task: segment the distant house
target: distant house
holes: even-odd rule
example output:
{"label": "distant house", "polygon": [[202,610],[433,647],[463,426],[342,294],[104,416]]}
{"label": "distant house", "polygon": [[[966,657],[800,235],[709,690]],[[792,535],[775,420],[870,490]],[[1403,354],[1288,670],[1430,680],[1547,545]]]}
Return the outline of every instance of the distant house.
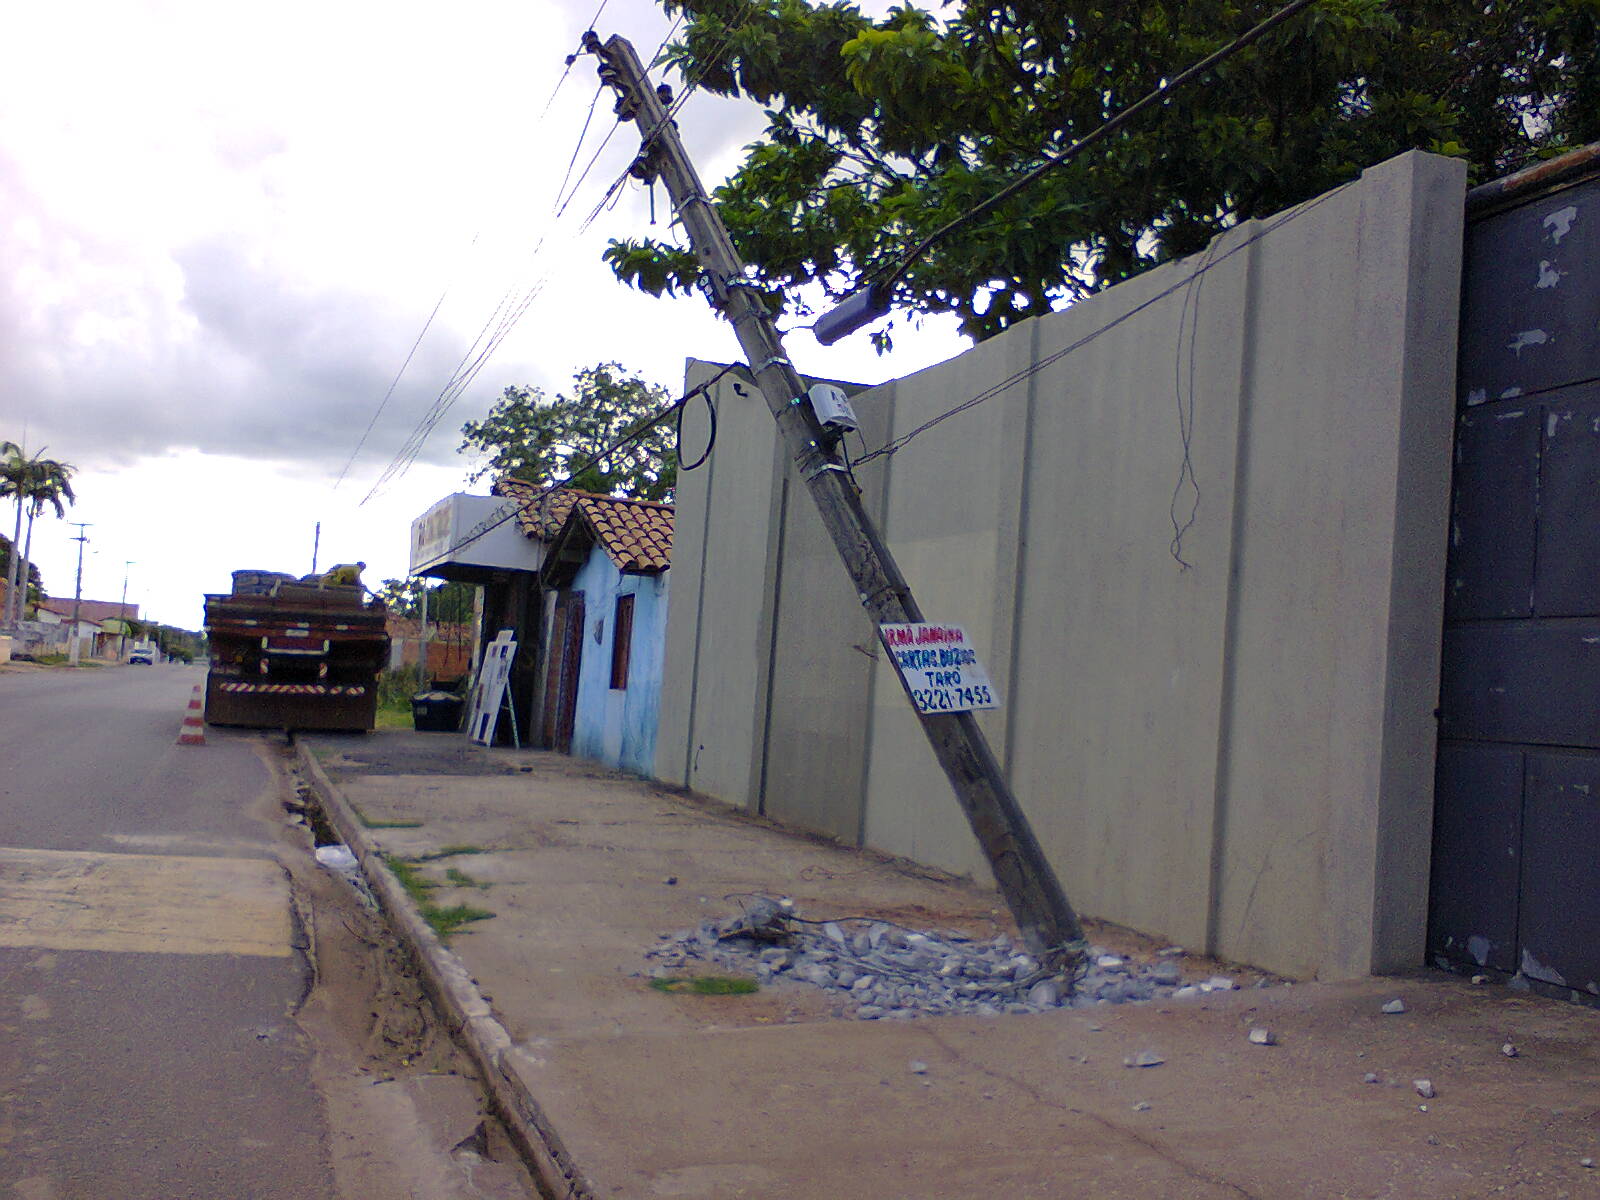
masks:
{"label": "distant house", "polygon": [[80,653],[88,657],[115,658],[125,635],[124,621],[138,621],[138,604],[105,601],[47,598],[37,603],[34,620],[42,625],[59,627],[59,634],[50,634],[51,640],[61,645],[64,653],[73,638],[72,622],[75,602],[78,610],[77,636],[81,643]]}
{"label": "distant house", "polygon": [[543,588],[555,595],[541,717],[543,745],[642,775],[650,774],[654,760],[673,535],[672,506],[569,491],[571,502],[562,524],[552,538],[542,573]]}

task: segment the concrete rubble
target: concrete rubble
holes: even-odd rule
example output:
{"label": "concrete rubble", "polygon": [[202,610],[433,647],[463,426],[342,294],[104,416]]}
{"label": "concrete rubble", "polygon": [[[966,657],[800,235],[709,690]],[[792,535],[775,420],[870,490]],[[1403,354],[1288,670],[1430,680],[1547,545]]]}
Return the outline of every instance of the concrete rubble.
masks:
{"label": "concrete rubble", "polygon": [[842,916],[822,921],[803,916],[790,898],[756,895],[739,898],[739,911],[719,919],[708,918],[695,928],[661,936],[660,944],[645,951],[654,977],[708,968],[748,975],[765,985],[790,979],[837,994],[856,1018],[900,1020],[953,1014],[986,1016],[1035,1014],[1053,1010],[1187,997],[1238,988],[1233,978],[1217,975],[1185,986],[1177,948],[1169,948],[1147,963],[1091,945],[1078,957],[1075,969],[1054,973],[1004,934],[980,940],[961,932],[913,929],[865,916]]}

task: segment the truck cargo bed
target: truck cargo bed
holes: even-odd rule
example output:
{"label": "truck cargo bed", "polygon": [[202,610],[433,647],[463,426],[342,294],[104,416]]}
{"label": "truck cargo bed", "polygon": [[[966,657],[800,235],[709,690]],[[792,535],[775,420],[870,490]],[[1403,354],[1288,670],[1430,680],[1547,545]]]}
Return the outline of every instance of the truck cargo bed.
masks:
{"label": "truck cargo bed", "polygon": [[319,730],[370,730],[375,724],[378,676],[389,653],[385,609],[363,605],[362,589],[281,584],[270,594],[207,595],[205,609],[212,658],[206,689],[206,721],[212,725]]}

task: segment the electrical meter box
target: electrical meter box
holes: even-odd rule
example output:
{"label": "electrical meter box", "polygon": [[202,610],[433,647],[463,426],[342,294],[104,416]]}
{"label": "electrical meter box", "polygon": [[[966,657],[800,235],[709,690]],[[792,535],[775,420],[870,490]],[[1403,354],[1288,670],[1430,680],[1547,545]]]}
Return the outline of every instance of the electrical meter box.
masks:
{"label": "electrical meter box", "polygon": [[832,384],[818,383],[809,388],[808,394],[815,416],[822,426],[843,432],[859,430],[859,422],[843,390]]}

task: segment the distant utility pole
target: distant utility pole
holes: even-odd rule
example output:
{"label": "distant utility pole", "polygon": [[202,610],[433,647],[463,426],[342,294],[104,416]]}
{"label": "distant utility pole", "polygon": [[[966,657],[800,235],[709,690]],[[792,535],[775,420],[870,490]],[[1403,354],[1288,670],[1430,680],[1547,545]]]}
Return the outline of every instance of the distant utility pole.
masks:
{"label": "distant utility pole", "polygon": [[[663,181],[699,258],[712,303],[730,321],[799,474],[809,490],[867,612],[877,625],[924,622],[924,617],[898,567],[867,514],[838,451],[838,436],[824,430],[807,401],[807,386],[788,359],[771,314],[747,278],[745,268],[689,159],[662,102],[670,103],[670,89],[653,89],[631,43],[617,36],[604,43],[591,30],[584,35],[584,49],[601,59],[600,79],[618,92],[617,116],[638,121],[645,146],[632,171],[638,179]],[[918,713],[925,733],[983,850],[1026,944],[1047,963],[1060,966],[1080,952],[1082,928],[972,713]]]}
{"label": "distant utility pole", "polygon": [[127,620],[126,609],[126,601],[129,577],[129,570],[136,560],[125,560],[125,569],[121,600],[119,610],[119,623],[121,627],[118,646],[118,657],[119,663],[124,656],[125,650]]}
{"label": "distant utility pole", "polygon": [[318,520],[315,525],[313,551],[311,563],[311,574],[317,574],[318,559],[320,546],[320,530],[321,524]]}
{"label": "distant utility pole", "polygon": [[89,523],[69,523],[80,529],[79,535],[73,539],[79,543],[77,563],[74,602],[72,611],[71,628],[69,647],[69,663],[75,667],[79,664],[81,656],[81,640],[79,636],[79,627],[84,546],[89,539],[83,531],[90,526]]}

